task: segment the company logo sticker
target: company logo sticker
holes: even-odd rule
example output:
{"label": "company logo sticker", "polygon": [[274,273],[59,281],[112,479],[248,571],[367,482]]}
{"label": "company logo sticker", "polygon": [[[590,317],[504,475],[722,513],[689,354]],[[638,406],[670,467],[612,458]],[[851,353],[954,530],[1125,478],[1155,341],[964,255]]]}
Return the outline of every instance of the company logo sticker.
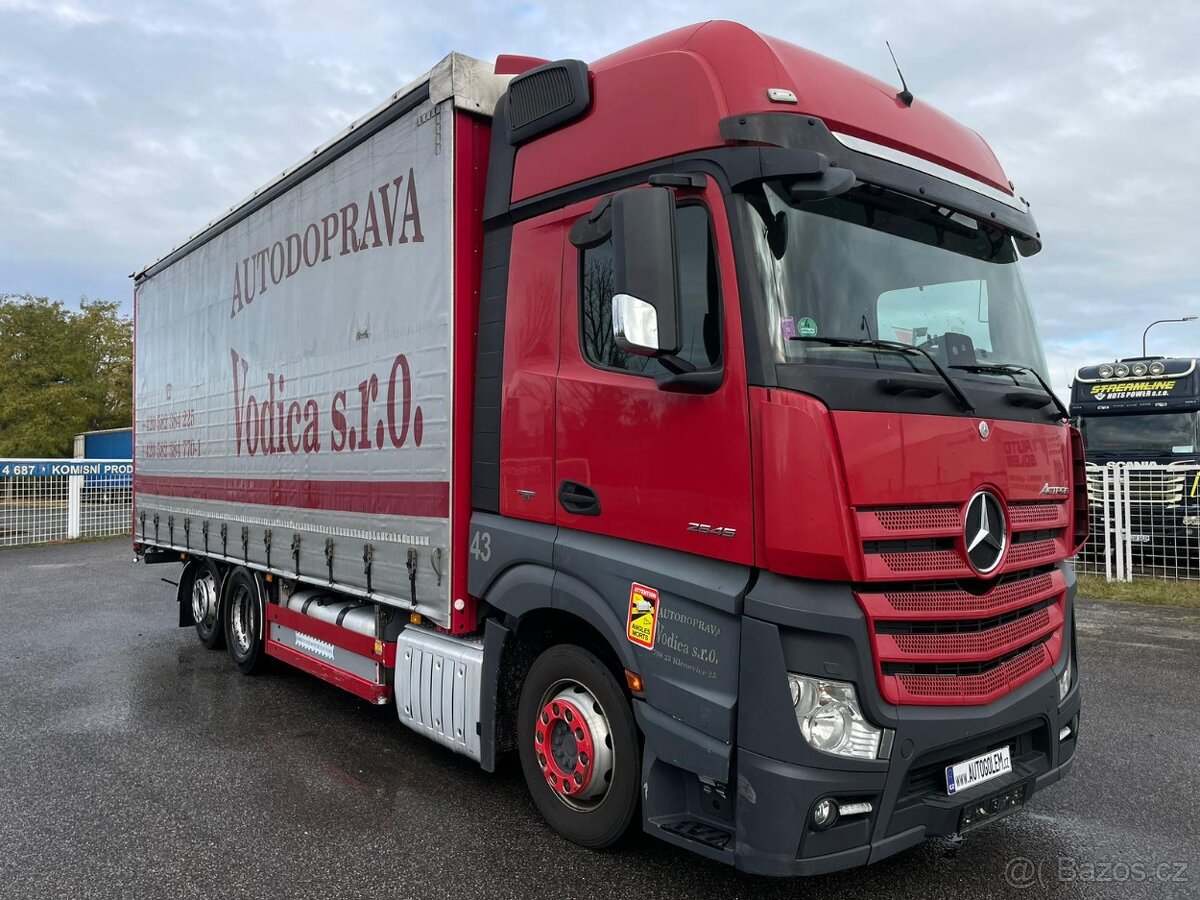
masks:
{"label": "company logo sticker", "polygon": [[631,586],[627,624],[627,637],[634,644],[650,649],[654,646],[659,603],[659,592],[655,589],[635,582]]}
{"label": "company logo sticker", "polygon": [[1090,391],[1092,398],[1096,400],[1117,399],[1146,399],[1160,397],[1170,397],[1177,385],[1177,380],[1143,380],[1117,383],[1107,383],[1094,385]]}

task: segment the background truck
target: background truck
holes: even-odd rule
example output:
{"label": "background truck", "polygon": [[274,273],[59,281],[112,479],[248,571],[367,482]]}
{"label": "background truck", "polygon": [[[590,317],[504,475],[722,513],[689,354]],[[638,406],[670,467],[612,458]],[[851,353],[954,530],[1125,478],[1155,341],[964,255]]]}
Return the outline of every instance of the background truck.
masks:
{"label": "background truck", "polygon": [[[1090,495],[1098,506],[1110,500],[1104,496],[1104,468],[1118,465],[1124,469],[1119,490],[1123,491],[1122,529],[1130,543],[1133,559],[1144,565],[1165,564],[1169,569],[1194,572],[1200,563],[1196,556],[1200,526],[1200,379],[1195,358],[1136,357],[1080,367],[1072,384],[1071,414],[1085,444]],[[1087,555],[1103,553],[1104,546],[1096,540],[1084,548]]]}
{"label": "background truck", "polygon": [[933,836],[963,832],[1014,810],[1069,769],[1079,728],[1070,555],[1087,533],[1082,447],[1043,381],[1044,362],[1016,259],[1041,248],[1037,227],[983,140],[929,106],[823,57],[728,22],[671,31],[592,63],[501,56],[493,66],[455,54],[136,276],[135,547],[147,562],[183,562],[178,619],[247,674],[274,656],[377,704],[395,703],[401,723],[493,769],[500,753],[516,749],[534,802],[553,828],[584,847],[608,847],[635,823],[656,837],[751,872],[801,875],[867,864]]}

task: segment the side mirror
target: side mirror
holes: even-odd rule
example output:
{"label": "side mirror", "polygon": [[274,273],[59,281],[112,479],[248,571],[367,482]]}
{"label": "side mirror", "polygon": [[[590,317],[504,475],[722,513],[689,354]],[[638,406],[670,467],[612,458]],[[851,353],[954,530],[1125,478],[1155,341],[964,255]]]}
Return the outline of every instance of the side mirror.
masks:
{"label": "side mirror", "polygon": [[673,194],[666,188],[653,187],[625,190],[612,197],[611,214],[614,259],[612,313],[614,335],[617,345],[627,352],[648,356],[668,356],[678,353],[682,346],[679,309],[680,303],[675,245],[675,206]]}

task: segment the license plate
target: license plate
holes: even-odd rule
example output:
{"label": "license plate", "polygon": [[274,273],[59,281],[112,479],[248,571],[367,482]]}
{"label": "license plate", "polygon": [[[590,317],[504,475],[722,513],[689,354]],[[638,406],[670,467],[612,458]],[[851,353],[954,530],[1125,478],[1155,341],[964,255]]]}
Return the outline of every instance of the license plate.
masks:
{"label": "license plate", "polygon": [[990,781],[1012,771],[1010,746],[1005,746],[971,759],[946,767],[947,795],[953,795],[959,792]]}

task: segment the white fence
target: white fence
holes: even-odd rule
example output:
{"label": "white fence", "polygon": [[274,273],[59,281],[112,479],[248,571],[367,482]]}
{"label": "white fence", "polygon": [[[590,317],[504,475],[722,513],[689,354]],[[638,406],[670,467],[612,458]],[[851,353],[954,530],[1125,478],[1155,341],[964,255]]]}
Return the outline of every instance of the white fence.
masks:
{"label": "white fence", "polygon": [[0,547],[41,543],[130,533],[132,514],[132,462],[128,460],[86,460],[0,459]]}
{"label": "white fence", "polygon": [[[1200,580],[1200,465],[1088,464],[1091,537],[1074,560],[1076,571],[1122,582],[1144,577],[1174,580]],[[0,460],[0,547],[24,545],[130,533],[132,514],[132,464],[130,460]]]}
{"label": "white fence", "polygon": [[1090,538],[1074,561],[1077,572],[1105,576],[1109,581],[1131,581],[1135,576],[1171,580],[1200,579],[1200,464],[1167,465],[1121,463],[1102,466],[1089,464],[1087,470],[1090,506]]}

